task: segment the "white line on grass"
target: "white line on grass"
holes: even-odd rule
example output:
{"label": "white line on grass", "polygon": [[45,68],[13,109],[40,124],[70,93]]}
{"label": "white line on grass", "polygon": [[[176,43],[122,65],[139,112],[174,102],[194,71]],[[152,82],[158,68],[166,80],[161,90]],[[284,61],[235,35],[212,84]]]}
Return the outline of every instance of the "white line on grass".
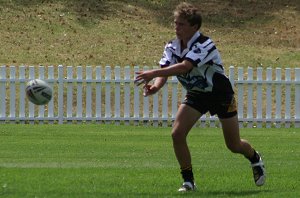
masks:
{"label": "white line on grass", "polygon": [[123,164],[117,163],[106,163],[100,162],[102,163],[92,162],[62,162],[64,163],[58,162],[12,162],[14,163],[7,162],[4,162],[0,163],[0,168],[137,168],[141,167],[146,168],[144,167],[155,168],[159,168],[174,167],[176,166],[172,166],[153,162],[149,163],[143,163],[135,164],[121,163]]}

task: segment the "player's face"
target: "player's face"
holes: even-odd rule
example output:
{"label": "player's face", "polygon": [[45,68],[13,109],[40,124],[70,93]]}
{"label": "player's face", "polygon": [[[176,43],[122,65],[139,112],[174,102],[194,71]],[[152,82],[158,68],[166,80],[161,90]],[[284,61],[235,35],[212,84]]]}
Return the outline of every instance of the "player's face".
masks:
{"label": "player's face", "polygon": [[174,20],[175,32],[178,39],[185,41],[189,41],[195,33],[197,30],[197,26],[195,25],[192,26],[187,20],[177,16],[176,15]]}

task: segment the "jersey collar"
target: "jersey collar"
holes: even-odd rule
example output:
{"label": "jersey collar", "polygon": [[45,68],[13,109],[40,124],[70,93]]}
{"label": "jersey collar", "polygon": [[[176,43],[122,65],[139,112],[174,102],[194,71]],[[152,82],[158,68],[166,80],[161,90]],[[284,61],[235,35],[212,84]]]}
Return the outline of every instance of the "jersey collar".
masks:
{"label": "jersey collar", "polygon": [[192,44],[196,41],[197,38],[201,35],[199,31],[198,30],[188,42],[187,44],[187,48],[190,49]]}
{"label": "jersey collar", "polygon": [[177,43],[176,45],[180,47],[176,48],[176,54],[180,55],[181,56],[185,55],[189,51],[193,44],[201,34],[199,31],[197,31],[188,42],[187,44],[187,48],[182,50],[182,53],[180,48],[182,47],[181,45],[181,41],[178,39],[176,39],[176,43]]}

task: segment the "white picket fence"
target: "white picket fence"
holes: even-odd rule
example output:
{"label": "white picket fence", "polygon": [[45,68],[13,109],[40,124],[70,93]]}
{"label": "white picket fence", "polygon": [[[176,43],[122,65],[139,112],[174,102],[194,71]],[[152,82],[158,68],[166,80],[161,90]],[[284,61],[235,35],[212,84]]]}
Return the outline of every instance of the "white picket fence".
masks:
{"label": "white picket fence", "polygon": [[[133,85],[135,71],[151,69],[148,67],[125,67],[79,66],[75,67],[71,66],[0,66],[0,123],[23,123],[38,124],[91,123],[103,123],[164,126],[170,126],[174,120],[178,106],[184,97],[185,92],[179,84],[175,77],[171,78],[158,94],[150,97],[143,97],[141,88]],[[238,115],[241,127],[300,127],[300,68],[274,69],[270,68],[264,69],[259,67],[255,69],[251,68],[245,69],[231,66],[228,75],[235,88],[238,105]],[[43,79],[48,82],[54,91],[53,98],[47,106],[36,106],[29,102],[25,95],[25,87],[28,80],[36,78]],[[200,127],[219,127],[217,116],[204,115],[195,126]]]}

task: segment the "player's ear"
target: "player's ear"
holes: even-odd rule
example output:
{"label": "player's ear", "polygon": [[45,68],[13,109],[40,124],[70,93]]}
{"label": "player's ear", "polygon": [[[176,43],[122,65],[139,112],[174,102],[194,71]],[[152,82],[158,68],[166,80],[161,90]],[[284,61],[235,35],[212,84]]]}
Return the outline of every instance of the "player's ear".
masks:
{"label": "player's ear", "polygon": [[192,26],[195,31],[199,30],[199,25],[197,24],[195,24]]}

